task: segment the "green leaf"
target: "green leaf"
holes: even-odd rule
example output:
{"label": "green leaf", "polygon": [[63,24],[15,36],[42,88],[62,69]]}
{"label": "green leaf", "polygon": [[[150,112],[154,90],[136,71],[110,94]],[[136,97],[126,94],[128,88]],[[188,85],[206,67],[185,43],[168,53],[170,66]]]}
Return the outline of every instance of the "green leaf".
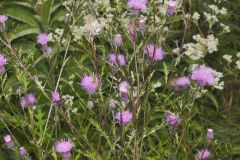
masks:
{"label": "green leaf", "polygon": [[54,0],[47,0],[44,4],[43,2],[42,11],[42,12],[44,24],[49,24],[50,17],[51,11],[50,13]]}
{"label": "green leaf", "polygon": [[208,97],[213,103],[215,106],[218,112],[219,107],[218,103],[214,95],[211,93],[207,91],[204,95]]}
{"label": "green leaf", "polygon": [[9,33],[8,36],[10,41],[14,40],[21,37],[31,34],[39,34],[40,32],[41,31],[37,28],[31,26],[27,24],[23,24],[23,25],[18,26],[14,31]]}
{"label": "green leaf", "polygon": [[1,12],[11,17],[12,18],[28,24],[34,27],[39,28],[40,28],[39,24],[37,20],[33,15],[33,13],[27,10],[20,7],[13,7],[9,8],[6,8],[1,10]]}

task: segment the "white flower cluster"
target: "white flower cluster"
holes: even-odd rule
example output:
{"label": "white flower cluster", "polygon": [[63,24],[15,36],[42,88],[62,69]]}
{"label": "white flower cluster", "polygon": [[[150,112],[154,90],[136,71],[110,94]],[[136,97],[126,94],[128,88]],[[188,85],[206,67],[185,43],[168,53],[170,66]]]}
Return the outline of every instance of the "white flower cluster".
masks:
{"label": "white flower cluster", "polygon": [[229,63],[233,62],[232,61],[232,55],[229,55],[225,54],[224,56],[223,54],[223,59],[224,59]]}
{"label": "white flower cluster", "polygon": [[227,9],[223,7],[224,8],[219,9],[217,6],[212,4],[213,5],[209,5],[209,7],[215,15],[226,15],[227,13]]}
{"label": "white flower cluster", "polygon": [[229,33],[230,31],[230,27],[222,23],[220,23],[220,25],[223,29],[223,31],[221,32],[225,33]]}
{"label": "white flower cluster", "polygon": [[193,16],[192,14],[192,20],[193,18],[194,22],[197,22],[200,18],[200,14],[198,12],[194,12]]}
{"label": "white flower cluster", "polygon": [[48,38],[50,42],[59,42],[60,43],[62,39],[62,44],[66,45],[67,44],[67,40],[63,38],[64,30],[65,29],[62,29],[56,28],[54,32],[48,34]]}
{"label": "white flower cluster", "polygon": [[237,69],[239,69],[240,71],[240,51],[239,53],[238,51],[237,56],[239,59],[239,60],[236,61],[236,65]]}
{"label": "white flower cluster", "polygon": [[219,80],[223,77],[223,73],[215,71],[214,73],[215,79],[214,78],[215,81],[213,87],[217,89],[222,90],[224,86],[224,82]]}
{"label": "white flower cluster", "polygon": [[185,50],[184,54],[188,56],[192,59],[194,60],[198,60],[203,57],[207,53],[212,53],[216,51],[218,51],[218,47],[217,49],[218,43],[219,43],[217,38],[216,38],[212,35],[208,35],[207,38],[205,38],[201,37],[198,33],[198,35],[194,35],[193,38],[197,43],[188,43],[183,46],[183,47]]}
{"label": "white flower cluster", "polygon": [[204,14],[210,26],[210,28],[216,23],[219,21],[219,20],[216,15],[213,15],[209,13],[205,12],[204,13]]}
{"label": "white flower cluster", "polygon": [[62,97],[64,101],[64,105],[70,107],[72,107],[73,103],[74,97],[69,95],[63,95]]}

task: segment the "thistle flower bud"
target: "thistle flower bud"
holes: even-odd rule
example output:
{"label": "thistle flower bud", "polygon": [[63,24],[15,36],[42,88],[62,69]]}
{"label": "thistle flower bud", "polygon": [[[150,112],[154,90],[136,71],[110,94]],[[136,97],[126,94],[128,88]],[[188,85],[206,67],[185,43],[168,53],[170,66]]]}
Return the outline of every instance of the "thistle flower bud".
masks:
{"label": "thistle flower bud", "polygon": [[214,133],[213,129],[210,129],[210,127],[207,131],[207,135],[206,136],[207,140],[211,141],[211,139],[212,141],[214,137]]}
{"label": "thistle flower bud", "polygon": [[5,137],[4,135],[4,139],[6,146],[7,144],[8,149],[13,149],[14,145],[14,143],[12,139],[11,135],[6,135]]}

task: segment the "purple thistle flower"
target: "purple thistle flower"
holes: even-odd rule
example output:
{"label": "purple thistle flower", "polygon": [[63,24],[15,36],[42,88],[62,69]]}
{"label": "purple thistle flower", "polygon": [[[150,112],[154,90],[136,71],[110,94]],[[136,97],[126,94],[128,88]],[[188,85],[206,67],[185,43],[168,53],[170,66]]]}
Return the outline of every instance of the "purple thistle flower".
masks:
{"label": "purple thistle flower", "polygon": [[111,53],[108,55],[108,59],[110,63],[115,64],[116,64],[123,67],[124,66],[126,65],[126,57],[124,55],[120,54]]}
{"label": "purple thistle flower", "polygon": [[28,104],[32,106],[35,105],[36,101],[36,99],[35,94],[31,93],[30,92],[27,96],[27,98]]}
{"label": "purple thistle flower", "polygon": [[116,34],[114,37],[112,42],[114,46],[120,46],[122,43],[122,35],[120,34]]}
{"label": "purple thistle flower", "polygon": [[166,9],[166,14],[171,16],[172,15],[174,14],[176,6],[176,2],[171,0],[168,2],[167,11]]}
{"label": "purple thistle flower", "polygon": [[139,20],[139,26],[138,27],[140,31],[145,31],[146,29],[146,27],[145,20],[141,19],[143,20]]}
{"label": "purple thistle flower", "polygon": [[19,149],[19,153],[22,158],[23,156],[23,158],[28,156],[28,152],[27,151],[24,147],[20,147]]}
{"label": "purple thistle flower", "polygon": [[116,54],[114,53],[110,53],[108,56],[108,61],[113,64],[117,63],[116,62]]}
{"label": "purple thistle flower", "polygon": [[133,118],[132,113],[127,110],[125,111],[119,112],[115,115],[115,119],[119,122],[117,123],[120,123],[124,125],[128,124],[132,119]]}
{"label": "purple thistle flower", "polygon": [[209,159],[210,155],[211,157],[211,153],[208,149],[204,149],[199,151],[198,150],[197,157],[198,159],[201,160],[205,160]]}
{"label": "purple thistle flower", "polygon": [[71,151],[73,147],[73,145],[71,141],[69,140],[63,139],[61,140],[57,142],[56,141],[55,148],[56,152],[60,153],[65,160],[70,160],[71,158]]}
{"label": "purple thistle flower", "polygon": [[191,75],[191,79],[197,81],[198,85],[202,87],[206,86],[204,85],[210,85],[208,86],[214,85],[215,81],[215,73],[216,71],[209,67],[204,66],[206,65],[201,65],[196,68],[196,69],[192,71]]}
{"label": "purple thistle flower", "polygon": [[12,139],[11,135],[8,135],[4,136],[4,141],[8,148],[9,149],[13,149],[14,145],[14,143]]}
{"label": "purple thistle flower", "polygon": [[148,57],[148,58],[153,60],[155,61],[159,61],[163,60],[165,54],[162,48],[157,46],[158,45],[151,44],[149,44],[144,47],[144,52]]}
{"label": "purple thistle flower", "polygon": [[7,60],[4,55],[0,53],[0,68],[2,68],[7,64]]}
{"label": "purple thistle flower", "polygon": [[184,76],[182,77],[180,77],[175,80],[175,89],[178,90],[179,88],[179,87],[185,90],[185,88],[186,90],[189,85],[190,85],[190,81],[188,77]]}
{"label": "purple thistle flower", "polygon": [[46,46],[48,42],[48,35],[46,33],[43,33],[39,34],[37,39],[37,43],[41,44],[42,46]]}
{"label": "purple thistle flower", "polygon": [[119,87],[120,97],[121,101],[125,102],[125,104],[128,100],[128,91],[130,87],[129,83],[126,81],[122,81],[121,83],[120,81]]}
{"label": "purple thistle flower", "polygon": [[4,24],[8,19],[9,18],[5,15],[0,15],[0,24]]}
{"label": "purple thistle flower", "polygon": [[81,84],[82,88],[86,90],[88,94],[92,94],[93,93],[97,91],[95,90],[97,90],[99,86],[99,82],[98,77],[94,75],[92,76],[87,75],[85,74],[82,79],[81,82]]}
{"label": "purple thistle flower", "polygon": [[118,65],[121,66],[125,66],[126,64],[126,60],[125,56],[121,54],[117,54],[116,58],[117,62]]}
{"label": "purple thistle flower", "polygon": [[181,121],[178,116],[177,116],[172,113],[166,113],[165,115],[165,119],[168,124],[170,127],[170,129],[174,129],[178,124],[180,124]]}
{"label": "purple thistle flower", "polygon": [[140,12],[138,11],[145,11],[147,8],[147,0],[128,0],[128,5],[132,10]]}
{"label": "purple thistle flower", "polygon": [[36,94],[31,93],[27,94],[27,95],[20,98],[20,103],[23,109],[27,108],[29,106],[34,106],[36,103],[36,99],[35,95]]}
{"label": "purple thistle flower", "polygon": [[59,92],[55,91],[51,93],[52,101],[56,103],[58,103],[62,100],[61,99]]}
{"label": "purple thistle flower", "polygon": [[207,131],[207,135],[206,136],[207,140],[211,141],[212,139],[213,141],[214,135],[213,129],[210,129],[210,127]]}

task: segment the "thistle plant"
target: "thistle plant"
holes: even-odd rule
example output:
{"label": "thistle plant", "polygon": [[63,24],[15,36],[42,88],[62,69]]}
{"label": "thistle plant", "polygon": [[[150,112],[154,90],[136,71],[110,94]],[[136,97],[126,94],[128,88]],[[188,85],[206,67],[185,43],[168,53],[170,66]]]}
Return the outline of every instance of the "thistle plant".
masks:
{"label": "thistle plant", "polygon": [[[219,108],[217,97],[213,93],[221,94],[225,88],[226,77],[234,75],[236,80],[239,76],[240,64],[239,53],[234,56],[225,54],[217,58],[225,63],[227,69],[223,69],[211,61],[222,51],[223,39],[231,33],[231,28],[225,22],[229,17],[228,10],[223,6],[202,2],[202,12],[198,11],[192,6],[193,1],[175,0],[164,0],[160,1],[150,0],[69,0],[65,1],[39,0],[35,3],[18,1],[14,5],[19,9],[19,16],[12,8],[5,4],[0,5],[0,9],[4,8],[0,17],[0,57],[1,107],[0,117],[3,142],[3,153],[12,152],[9,159],[100,159],[104,160],[119,159],[170,159],[174,160],[189,159],[210,159],[227,158],[219,154],[222,149],[229,149],[223,147],[224,139],[220,139],[221,130],[203,114],[209,110],[201,106],[216,106],[217,113]],[[238,91],[236,97],[240,95]]]}

